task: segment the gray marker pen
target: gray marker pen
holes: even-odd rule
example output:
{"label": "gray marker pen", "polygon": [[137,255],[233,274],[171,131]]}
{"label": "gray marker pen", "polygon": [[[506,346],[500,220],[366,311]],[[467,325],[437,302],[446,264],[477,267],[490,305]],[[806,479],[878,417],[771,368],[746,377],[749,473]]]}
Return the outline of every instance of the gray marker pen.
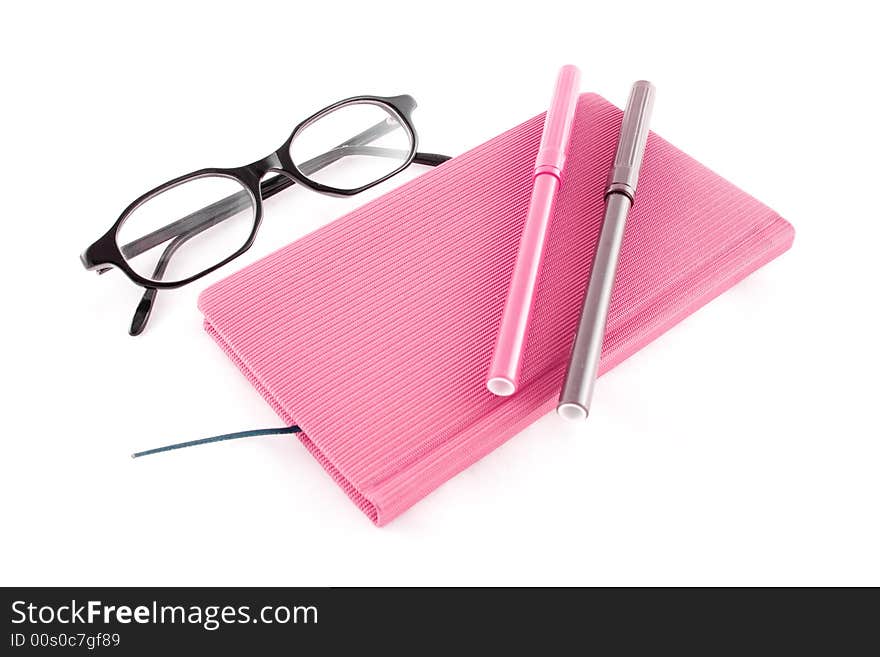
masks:
{"label": "gray marker pen", "polygon": [[616,153],[605,192],[606,210],[569,364],[557,408],[558,414],[567,419],[587,419],[599,364],[607,317],[627,216],[635,197],[636,186],[649,132],[649,122],[656,88],[648,81],[638,81],[633,85],[623,117]]}

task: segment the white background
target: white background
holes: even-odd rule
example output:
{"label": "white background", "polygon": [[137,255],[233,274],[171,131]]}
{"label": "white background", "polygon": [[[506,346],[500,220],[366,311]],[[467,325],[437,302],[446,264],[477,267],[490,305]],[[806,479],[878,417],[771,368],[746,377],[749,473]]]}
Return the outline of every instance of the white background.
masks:
{"label": "white background", "polygon": [[[13,3],[2,8],[2,269],[3,419],[0,460],[0,583],[8,585],[719,584],[880,584],[877,267],[878,25],[870,3],[666,3],[628,1],[595,3],[308,2],[105,3]],[[653,129],[778,211],[798,230],[793,249],[714,301],[601,380],[589,423],[576,427],[548,415],[381,530],[372,526],[293,437],[259,438],[201,447],[133,462],[132,450],[279,422],[270,409],[203,332],[195,298],[206,285],[422,172],[418,167],[362,197],[343,201],[294,188],[267,203],[265,222],[253,250],[225,270],[186,288],[161,295],[150,327],[137,339],[125,331],[141,293],[118,272],[99,277],[82,269],[77,255],[108,228],[129,201],[160,182],[196,168],[247,163],[275,149],[299,119],[347,95],[411,93],[421,103],[415,117],[424,150],[458,154],[546,109],[558,66],[579,64],[583,86],[622,106],[632,81],[647,77],[658,87]]]}

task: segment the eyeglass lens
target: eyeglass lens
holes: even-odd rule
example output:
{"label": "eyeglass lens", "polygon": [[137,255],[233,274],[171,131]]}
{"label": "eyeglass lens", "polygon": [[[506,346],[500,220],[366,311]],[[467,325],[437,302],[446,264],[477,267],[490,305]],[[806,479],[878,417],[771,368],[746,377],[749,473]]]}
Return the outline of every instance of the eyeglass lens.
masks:
{"label": "eyeglass lens", "polygon": [[308,124],[296,134],[290,145],[290,155],[294,164],[304,176],[317,183],[343,190],[357,189],[390,175],[404,166],[411,156],[414,147],[412,134],[390,108],[379,103],[359,102],[341,106]]}
{"label": "eyeglass lens", "polygon": [[178,281],[199,274],[237,251],[245,244],[253,229],[256,213],[256,204],[252,194],[235,178],[217,175],[212,175],[190,179],[151,197],[134,209],[119,227],[116,238],[125,259],[135,272],[149,280]]}

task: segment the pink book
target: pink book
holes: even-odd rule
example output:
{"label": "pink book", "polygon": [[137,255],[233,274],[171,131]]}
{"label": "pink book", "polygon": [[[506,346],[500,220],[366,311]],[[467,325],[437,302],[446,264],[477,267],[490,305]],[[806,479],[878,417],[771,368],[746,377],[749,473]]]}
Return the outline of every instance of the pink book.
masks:
{"label": "pink book", "polygon": [[[485,380],[528,206],[544,115],[538,116],[417,178],[204,290],[199,301],[207,330],[287,424],[302,427],[298,437],[357,506],[376,524],[383,525],[556,406],[603,215],[603,195],[622,112],[600,97],[585,93],[579,100],[564,173],[546,243],[517,394],[503,399],[486,391]],[[776,213],[654,134],[650,135],[639,183],[639,196],[629,216],[603,346],[600,374],[616,365],[700,307],[791,246],[794,229]]]}

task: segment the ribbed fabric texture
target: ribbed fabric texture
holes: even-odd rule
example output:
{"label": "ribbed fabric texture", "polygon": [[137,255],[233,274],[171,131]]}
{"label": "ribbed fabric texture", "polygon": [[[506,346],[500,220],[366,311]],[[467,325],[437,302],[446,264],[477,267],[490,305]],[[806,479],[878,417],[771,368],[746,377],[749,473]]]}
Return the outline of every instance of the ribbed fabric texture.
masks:
{"label": "ribbed fabric texture", "polygon": [[[485,379],[530,196],[532,173],[544,119],[541,115],[454,159],[206,289],[198,301],[208,330],[285,422],[301,426],[300,439],[350,497],[377,524],[382,525],[554,407],[559,392],[603,214],[603,193],[621,119],[621,111],[594,94],[580,97],[563,180],[547,242],[518,394],[505,399],[486,392]],[[628,221],[603,350],[601,373],[610,369],[689,314],[792,245],[793,228],[777,214],[652,133],[649,140],[635,204]]]}

